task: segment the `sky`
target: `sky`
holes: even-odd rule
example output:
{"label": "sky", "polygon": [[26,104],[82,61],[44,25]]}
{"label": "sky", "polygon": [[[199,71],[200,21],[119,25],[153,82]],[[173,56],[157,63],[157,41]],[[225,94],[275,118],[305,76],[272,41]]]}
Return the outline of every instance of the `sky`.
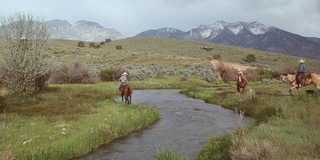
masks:
{"label": "sky", "polygon": [[57,19],[65,20],[73,25],[80,20],[92,21],[98,23],[104,27],[109,29],[113,28],[120,32],[124,37],[131,37],[150,29],[158,29],[166,27],[172,27],[186,32],[201,25],[213,24],[219,21],[224,21],[230,23],[242,21],[243,22],[252,22],[256,21],[267,26],[273,26],[295,34],[307,37],[316,37],[320,38],[320,0],[9,0],[0,0],[1,7],[0,14],[1,17],[9,17],[16,13],[24,13],[31,14],[36,18],[46,21]]}

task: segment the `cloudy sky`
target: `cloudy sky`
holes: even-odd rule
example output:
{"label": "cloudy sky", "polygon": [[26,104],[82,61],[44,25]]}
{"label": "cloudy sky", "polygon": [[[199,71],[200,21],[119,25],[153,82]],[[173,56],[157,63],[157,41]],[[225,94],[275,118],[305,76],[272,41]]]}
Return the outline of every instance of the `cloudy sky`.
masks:
{"label": "cloudy sky", "polygon": [[287,31],[304,36],[320,38],[320,0],[49,0],[0,0],[1,7],[0,16],[5,17],[9,16],[16,12],[31,13],[34,17],[42,19],[46,21],[56,19],[66,20],[72,24],[80,20],[84,20],[96,22],[106,28],[113,28],[117,30],[126,37],[130,37],[147,30],[152,29],[158,29],[164,27],[171,27],[179,29],[183,31],[188,31],[193,28],[197,28],[200,24],[213,24],[218,21],[233,22],[240,22],[238,21],[250,22],[257,21],[267,26],[274,26]]}

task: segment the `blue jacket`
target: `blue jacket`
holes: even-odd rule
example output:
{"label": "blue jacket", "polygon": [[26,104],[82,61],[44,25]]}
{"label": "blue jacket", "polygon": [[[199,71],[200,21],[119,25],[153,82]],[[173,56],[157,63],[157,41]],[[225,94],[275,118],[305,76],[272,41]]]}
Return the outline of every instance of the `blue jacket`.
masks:
{"label": "blue jacket", "polygon": [[307,72],[307,68],[305,64],[304,63],[300,63],[300,64],[297,71],[299,74],[299,72],[302,73],[306,73]]}

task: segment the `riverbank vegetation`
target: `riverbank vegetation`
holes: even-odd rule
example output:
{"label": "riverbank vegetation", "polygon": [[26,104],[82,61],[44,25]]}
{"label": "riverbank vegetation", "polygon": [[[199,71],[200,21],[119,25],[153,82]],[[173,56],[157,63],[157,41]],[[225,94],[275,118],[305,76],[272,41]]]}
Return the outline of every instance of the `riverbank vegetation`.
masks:
{"label": "riverbank vegetation", "polygon": [[[192,97],[202,99],[209,103],[217,104],[232,110],[243,111],[245,115],[255,118],[257,122],[249,128],[238,128],[237,133],[233,133],[220,137],[213,137],[202,150],[199,156],[198,160],[215,159],[236,159],[240,157],[243,159],[320,159],[320,116],[320,107],[319,94],[307,95],[304,90],[316,89],[311,86],[303,88],[297,92],[292,96],[288,95],[289,84],[274,84],[254,84],[247,89],[246,94],[239,96],[234,95],[235,87],[221,87],[213,89],[190,89],[184,90],[181,92]],[[205,92],[208,94],[203,94]]]}
{"label": "riverbank vegetation", "polygon": [[100,83],[92,85],[81,85],[77,84],[71,85],[51,85],[43,91],[32,95],[24,95],[7,93],[1,97],[1,105],[3,113],[0,114],[0,140],[1,144],[0,149],[0,158],[5,160],[14,159],[70,159],[74,157],[78,157],[87,153],[103,144],[109,143],[113,140],[127,135],[134,130],[139,130],[144,128],[159,120],[160,116],[158,110],[154,107],[144,107],[134,104],[129,106],[123,103],[117,103],[114,99],[117,95],[117,89],[115,83]]}

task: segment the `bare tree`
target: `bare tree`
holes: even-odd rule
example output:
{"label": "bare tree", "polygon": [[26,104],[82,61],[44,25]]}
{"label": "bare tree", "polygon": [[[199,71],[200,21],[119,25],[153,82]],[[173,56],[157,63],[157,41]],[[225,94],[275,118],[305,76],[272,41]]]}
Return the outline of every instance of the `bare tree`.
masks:
{"label": "bare tree", "polygon": [[32,14],[16,13],[8,17],[2,17],[0,23],[1,23],[0,32],[0,39],[3,45],[1,51],[3,59],[1,66],[3,82],[11,89],[16,92],[33,94],[40,89],[44,87],[43,81],[45,81],[49,78],[49,74],[52,67],[53,63],[49,56],[45,54],[45,46],[50,36],[47,25],[39,21],[35,21]]}

